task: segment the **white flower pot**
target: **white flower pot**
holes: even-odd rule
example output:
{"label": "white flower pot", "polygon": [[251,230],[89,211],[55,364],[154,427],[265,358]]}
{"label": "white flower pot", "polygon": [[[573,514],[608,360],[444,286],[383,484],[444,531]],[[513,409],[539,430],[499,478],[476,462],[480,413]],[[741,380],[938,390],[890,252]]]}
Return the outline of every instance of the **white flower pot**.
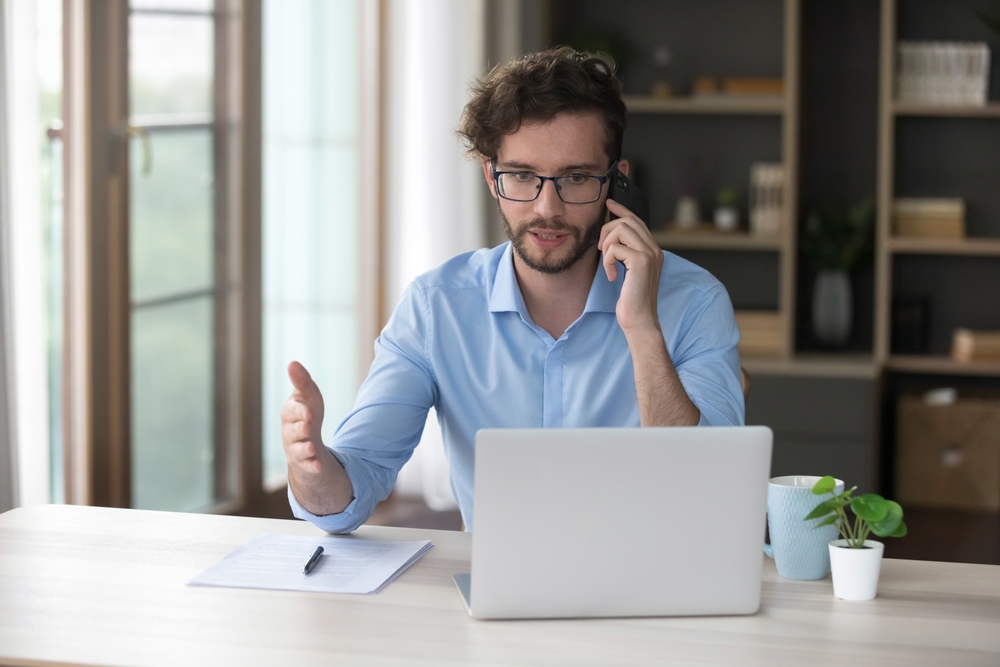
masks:
{"label": "white flower pot", "polygon": [[873,599],[876,595],[884,546],[881,542],[866,540],[862,549],[849,548],[845,539],[830,541],[829,546],[834,593],[835,597],[847,600],[857,601]]}
{"label": "white flower pot", "polygon": [[739,210],[733,207],[719,207],[715,209],[714,218],[715,226],[719,231],[728,232],[736,230],[739,225]]}

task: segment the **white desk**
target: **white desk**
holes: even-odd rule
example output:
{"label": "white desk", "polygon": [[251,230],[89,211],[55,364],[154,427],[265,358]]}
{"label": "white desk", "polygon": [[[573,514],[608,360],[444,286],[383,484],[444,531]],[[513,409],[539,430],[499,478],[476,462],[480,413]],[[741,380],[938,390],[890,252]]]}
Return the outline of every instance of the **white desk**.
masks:
{"label": "white desk", "polygon": [[690,665],[694,664],[791,666],[834,665],[1000,665],[1000,566],[886,560],[878,599],[859,604],[834,599],[830,581],[798,582],[779,579],[770,560],[764,559],[762,610],[754,616],[563,621],[478,621],[468,618],[450,575],[469,569],[470,535],[456,532],[364,527],[355,535],[382,539],[431,539],[436,547],[381,593],[372,597],[185,586],[185,581],[263,531],[319,535],[317,529],[303,522],[64,506],[21,508],[0,516],[0,664],[197,665],[491,665]]}

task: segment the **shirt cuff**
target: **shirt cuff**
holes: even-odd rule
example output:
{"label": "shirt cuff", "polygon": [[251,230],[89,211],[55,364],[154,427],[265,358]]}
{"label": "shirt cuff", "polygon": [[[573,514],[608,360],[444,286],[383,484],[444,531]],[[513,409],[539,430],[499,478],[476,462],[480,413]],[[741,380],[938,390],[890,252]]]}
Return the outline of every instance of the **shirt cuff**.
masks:
{"label": "shirt cuff", "polygon": [[[315,515],[304,508],[296,499],[289,484],[287,492],[289,502],[293,515],[297,518],[308,521],[314,525],[329,533],[343,533],[350,532],[357,528],[367,517],[361,519],[358,512],[359,506],[359,500],[357,492],[344,510],[337,514],[323,515]],[[340,461],[340,456],[330,450]],[[356,483],[352,477],[352,487]]]}

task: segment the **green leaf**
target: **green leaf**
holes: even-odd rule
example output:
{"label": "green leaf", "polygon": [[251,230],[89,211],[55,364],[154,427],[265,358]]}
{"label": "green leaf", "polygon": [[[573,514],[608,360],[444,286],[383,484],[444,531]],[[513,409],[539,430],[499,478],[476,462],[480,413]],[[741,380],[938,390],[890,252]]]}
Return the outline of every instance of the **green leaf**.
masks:
{"label": "green leaf", "polygon": [[828,517],[821,522],[817,524],[814,528],[818,528],[823,526],[830,525],[836,523],[838,517],[835,515]]}
{"label": "green leaf", "polygon": [[804,519],[806,521],[822,517],[835,511],[835,507],[831,505],[831,501],[824,501],[816,506]]}
{"label": "green leaf", "polygon": [[893,501],[886,501],[887,509],[887,515],[881,520],[871,524],[871,528],[872,532],[881,537],[892,536],[902,523],[903,517],[903,512],[899,504]]}
{"label": "green leaf", "polygon": [[831,476],[824,476],[815,483],[812,489],[812,493],[816,495],[822,495],[828,493],[833,493],[836,486],[836,480]]}
{"label": "green leaf", "polygon": [[897,530],[892,533],[889,537],[904,537],[907,533],[907,526],[902,521],[897,529]]}
{"label": "green leaf", "polygon": [[880,496],[876,494],[866,494],[851,500],[851,508],[854,514],[863,520],[871,524],[878,522],[885,518],[889,510],[888,503]]}

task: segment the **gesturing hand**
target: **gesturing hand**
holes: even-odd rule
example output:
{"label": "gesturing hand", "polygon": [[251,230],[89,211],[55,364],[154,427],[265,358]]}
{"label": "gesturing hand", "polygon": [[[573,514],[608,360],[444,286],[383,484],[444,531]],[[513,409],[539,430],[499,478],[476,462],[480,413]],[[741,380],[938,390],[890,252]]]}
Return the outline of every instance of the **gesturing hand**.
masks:
{"label": "gesturing hand", "polygon": [[602,227],[598,247],[602,254],[602,261],[609,280],[615,280],[617,276],[616,262],[622,262],[628,270],[616,308],[616,313],[619,324],[626,333],[653,328],[659,331],[657,307],[658,289],[663,261],[663,254],[644,223],[619,202],[607,199],[607,208],[618,217]]}
{"label": "gesturing hand", "polygon": [[290,477],[295,478],[298,473],[308,477],[322,472],[323,467],[332,456],[322,443],[321,428],[324,416],[324,402],[320,391],[307,370],[299,363],[294,361],[289,364],[287,372],[295,388],[281,410],[282,436]]}

